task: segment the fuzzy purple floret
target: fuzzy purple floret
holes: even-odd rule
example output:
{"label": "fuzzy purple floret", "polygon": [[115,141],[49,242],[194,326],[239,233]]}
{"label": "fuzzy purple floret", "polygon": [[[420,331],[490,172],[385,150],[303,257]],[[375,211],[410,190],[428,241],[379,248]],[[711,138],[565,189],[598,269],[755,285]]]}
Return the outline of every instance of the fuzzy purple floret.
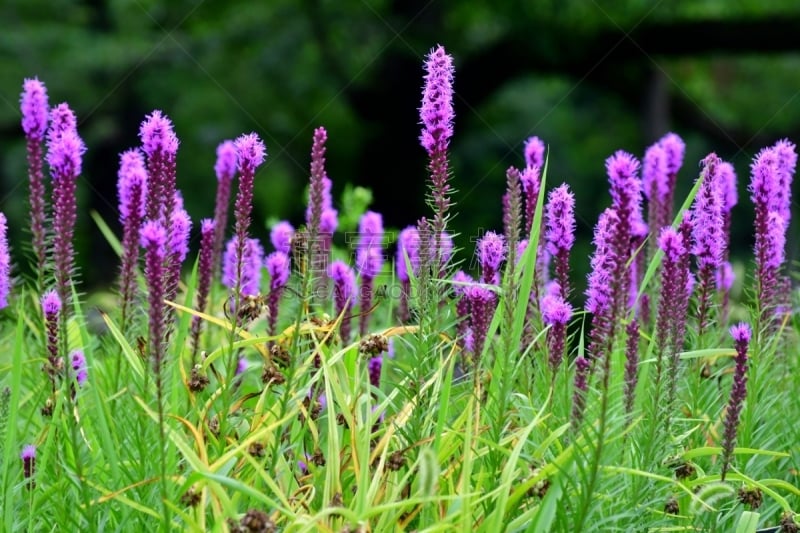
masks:
{"label": "fuzzy purple floret", "polygon": [[60,298],[55,290],[48,290],[41,298],[41,306],[46,320],[52,320],[57,316],[61,309],[62,303]]}
{"label": "fuzzy purple floret", "polygon": [[539,166],[527,166],[520,174],[520,181],[525,199],[525,217],[524,236],[526,237],[530,235],[533,225],[538,198],[541,186],[541,170]]}
{"label": "fuzzy purple floret", "polygon": [[383,360],[383,356],[379,354],[379,356],[371,358],[368,363],[368,370],[369,380],[372,387],[378,388],[380,385],[380,381],[382,370]]}
{"label": "fuzzy purple floret", "polygon": [[[257,239],[246,239],[243,249],[241,272],[241,280],[239,280],[239,290],[242,295],[249,296],[254,296],[260,293],[261,271],[263,263],[264,251]],[[228,241],[223,259],[223,266],[222,283],[227,287],[232,289],[237,286],[237,269],[238,237],[234,236]]]}
{"label": "fuzzy purple floret", "polygon": [[591,259],[591,272],[588,278],[588,286],[586,292],[587,299],[584,309],[594,314],[604,313],[612,307],[613,301],[613,286],[615,282],[613,278],[617,265],[618,259],[614,251],[612,244],[615,228],[619,223],[619,218],[614,208],[607,208],[600,216],[595,229],[593,243],[595,247],[595,251]]}
{"label": "fuzzy purple floret", "polygon": [[572,307],[559,296],[557,295],[546,294],[542,299],[541,304],[541,310],[543,323],[548,326],[557,325],[566,325],[569,321],[573,312]]}
{"label": "fuzzy purple floret", "polygon": [[235,144],[237,151],[237,160],[239,175],[239,186],[236,198],[234,211],[236,222],[236,233],[243,243],[250,224],[250,214],[252,210],[252,205],[255,173],[258,167],[264,162],[266,155],[266,148],[256,133],[242,135],[236,139]]}
{"label": "fuzzy purple floret", "polygon": [[24,461],[28,461],[32,459],[35,459],[36,455],[36,446],[29,444],[23,447],[19,457]]}
{"label": "fuzzy purple floret", "polygon": [[47,134],[47,142],[51,144],[59,135],[65,131],[73,131],[77,130],[77,119],[75,114],[67,103],[62,103],[55,106],[50,113],[50,122]]}
{"label": "fuzzy purple floret", "polygon": [[372,279],[379,273],[383,265],[384,258],[383,253],[383,241],[384,233],[382,216],[376,212],[368,211],[361,218],[359,224],[359,241],[356,256],[356,263],[357,269],[363,278]]}
{"label": "fuzzy purple floret", "polygon": [[74,350],[71,355],[71,363],[75,376],[76,381],[79,387],[83,387],[86,383],[88,379],[88,372],[86,360],[83,352],[79,350]]}
{"label": "fuzzy purple floret", "polygon": [[265,266],[270,277],[270,289],[275,290],[286,286],[291,272],[291,263],[288,254],[278,251],[268,255],[265,261]]}
{"label": "fuzzy purple floret", "polygon": [[667,156],[667,170],[670,175],[675,175],[682,168],[685,152],[685,143],[676,133],[668,133],[658,141],[659,143],[665,151]]}
{"label": "fuzzy purple floret", "polygon": [[723,210],[729,213],[738,202],[737,179],[734,167],[728,162],[722,161],[719,165],[717,170],[720,183],[720,187],[723,198]]}
{"label": "fuzzy purple floret", "polygon": [[484,286],[478,285],[468,286],[465,292],[465,295],[469,303],[469,308],[470,330],[472,334],[472,344],[473,364],[477,367],[478,359],[482,353],[486,342],[489,327],[496,304],[496,294]]}
{"label": "fuzzy purple floret", "polygon": [[233,141],[227,140],[219,144],[216,150],[216,160],[214,168],[217,179],[221,182],[226,181],[231,182],[234,178],[236,173],[238,162],[238,155],[236,146]]}
{"label": "fuzzy purple floret", "polygon": [[485,233],[483,237],[477,242],[477,253],[481,268],[482,275],[481,278],[482,282],[490,284],[498,284],[500,281],[499,269],[501,264],[505,259],[507,252],[507,248],[505,240],[503,236],[491,231]]}
{"label": "fuzzy purple floret", "polygon": [[548,251],[554,256],[563,250],[570,251],[576,239],[574,234],[576,225],[574,212],[575,204],[574,195],[566,184],[563,184],[550,192],[545,210],[546,230],[545,236]]}
{"label": "fuzzy purple floret", "polygon": [[47,130],[49,114],[49,108],[47,91],[45,86],[38,78],[28,79],[26,78],[23,83],[23,91],[21,95],[20,104],[22,115],[22,127],[26,137],[34,141],[42,141]]}
{"label": "fuzzy purple floret", "polygon": [[136,149],[132,149],[123,153],[120,157],[120,168],[118,174],[118,189],[120,220],[123,224],[132,216],[139,221],[145,216],[145,204],[147,193],[147,173],[142,153]]}
{"label": "fuzzy purple floret", "polygon": [[669,183],[668,181],[669,171],[667,163],[668,158],[667,153],[661,144],[657,143],[648,148],[645,154],[642,171],[642,177],[643,191],[646,198],[651,202],[657,202],[662,201],[668,194]]}
{"label": "fuzzy purple floret", "polygon": [[351,267],[342,261],[338,260],[331,263],[328,268],[328,276],[332,280],[333,284],[335,311],[337,315],[343,315],[340,327],[340,335],[345,343],[349,342],[351,323],[351,318],[349,313],[357,299],[356,277]]}
{"label": "fuzzy purple floret", "polygon": [[787,228],[791,217],[791,186],[797,163],[797,156],[795,144],[791,143],[788,139],[781,139],[773,147],[777,155],[778,162],[777,167],[777,184],[775,198],[776,205],[772,208],[784,219]]}
{"label": "fuzzy purple floret", "polygon": [[142,144],[142,148],[148,157],[153,157],[156,153],[160,151],[174,156],[177,152],[179,143],[178,139],[174,132],[172,121],[159,110],[155,110],[142,121],[140,129],[140,137]]}
{"label": "fuzzy purple floret", "polygon": [[426,59],[425,68],[426,74],[420,115],[423,128],[420,139],[422,146],[430,153],[436,150],[442,150],[446,148],[453,133],[453,121],[454,117],[452,100],[453,92],[453,80],[454,70],[452,57],[446,53],[444,47],[438,46],[429,53]]}
{"label": "fuzzy purple floret", "polygon": [[419,268],[419,246],[420,242],[418,230],[413,226],[408,226],[399,233],[396,260],[396,269],[397,275],[401,282],[409,281],[409,276],[408,265],[410,265],[412,273],[416,273]]}
{"label": "fuzzy purple floret", "polygon": [[191,220],[187,212],[182,208],[174,211],[171,216],[170,252],[177,258],[178,268],[188,255],[189,249],[189,242],[191,227]]}
{"label": "fuzzy purple floret", "polygon": [[545,144],[538,136],[531,136],[525,141],[524,150],[524,158],[527,167],[537,167],[542,168],[544,164]]}
{"label": "fuzzy purple floret", "polygon": [[69,129],[63,131],[59,134],[49,143],[48,148],[47,161],[51,169],[51,174],[54,180],[67,179],[75,179],[80,175],[82,168],[82,156],[86,150],[84,143],[78,135],[76,130]]}
{"label": "fuzzy purple floret", "polygon": [[276,250],[288,254],[291,252],[291,242],[295,232],[294,227],[287,221],[278,221],[272,228],[270,234],[270,239],[272,244]]}
{"label": "fuzzy purple floret", "polygon": [[702,175],[703,182],[696,196],[692,211],[692,217],[694,221],[694,230],[692,236],[692,254],[696,256],[698,266],[701,270],[707,267],[716,269],[720,266],[723,256],[725,239],[723,213],[724,201],[722,185],[718,171],[720,160],[713,152],[702,161],[704,168]]}
{"label": "fuzzy purple floret", "polygon": [[8,306],[8,299],[11,289],[11,260],[7,234],[7,220],[4,214],[0,212],[0,309],[4,308]]}

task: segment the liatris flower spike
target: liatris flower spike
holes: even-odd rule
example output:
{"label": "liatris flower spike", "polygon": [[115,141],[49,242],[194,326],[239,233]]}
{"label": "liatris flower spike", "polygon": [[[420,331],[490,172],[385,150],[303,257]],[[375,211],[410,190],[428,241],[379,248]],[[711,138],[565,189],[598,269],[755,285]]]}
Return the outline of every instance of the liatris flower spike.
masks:
{"label": "liatris flower spike", "polygon": [[212,271],[215,275],[219,273],[224,237],[228,222],[228,215],[232,183],[237,169],[237,150],[233,141],[228,140],[223,142],[217,147],[216,156],[216,162],[214,168],[217,179],[217,187],[214,212],[215,230],[212,255],[214,262]]}
{"label": "liatris flower spike", "polygon": [[311,158],[309,197],[306,215],[306,224],[313,241],[320,233],[320,226],[322,214],[324,207],[325,185],[324,180],[326,176],[325,169],[325,144],[327,140],[327,133],[325,128],[321,127],[314,130]]}
{"label": "liatris flower spike", "polygon": [[626,328],[627,339],[626,346],[625,385],[624,389],[625,407],[625,411],[628,415],[632,412],[635,398],[635,390],[637,385],[638,375],[640,334],[637,320],[633,319]]}
{"label": "liatris flower spike", "polygon": [[[241,265],[241,279],[239,285],[239,293],[244,296],[255,296],[259,294],[264,254],[263,249],[257,239],[247,239],[243,248],[244,252]],[[228,241],[223,259],[222,278],[222,283],[230,289],[235,290],[237,285],[237,261],[238,239],[235,235]]]}
{"label": "liatris flower spike", "polygon": [[541,306],[542,320],[545,325],[550,327],[547,334],[547,340],[549,355],[549,363],[554,373],[559,369],[563,358],[566,341],[567,325],[572,315],[572,307],[559,295],[553,295],[547,294],[542,299]]}
{"label": "liatris flower spike", "polygon": [[423,126],[420,139],[422,145],[429,154],[429,170],[431,179],[432,205],[434,212],[433,232],[436,236],[445,230],[447,212],[451,206],[447,151],[453,132],[453,82],[454,70],[452,57],[446,53],[444,47],[438,46],[428,54],[425,64],[425,80],[420,114],[421,122]]}
{"label": "liatris flower spike", "polygon": [[79,350],[74,350],[71,355],[71,363],[75,376],[76,383],[79,387],[83,387],[86,383],[88,379],[88,370],[86,360],[83,352]]}
{"label": "liatris flower spike", "polygon": [[[216,236],[216,223],[214,219],[203,219],[201,222],[201,239],[198,266],[197,309],[202,312],[205,312],[212,279],[214,262],[213,253],[214,244]],[[192,338],[193,354],[192,367],[195,363],[195,358],[198,346],[200,332],[202,325],[201,317],[195,316],[192,321],[191,334]]]}
{"label": "liatris flower spike", "polygon": [[545,208],[546,229],[545,238],[548,252],[554,257],[556,278],[559,284],[561,298],[566,301],[569,295],[569,255],[575,240],[575,217],[574,213],[575,203],[574,195],[566,184],[563,184],[549,193],[547,204]]}
{"label": "liatris flower spike", "polygon": [[67,129],[52,136],[48,144],[47,158],[53,180],[53,255],[55,266],[56,287],[63,302],[68,302],[71,295],[70,283],[74,260],[73,237],[77,215],[76,192],[76,181],[81,172],[83,154],[86,150],[83,142],[75,129]]}
{"label": "liatris flower spike", "polygon": [[280,221],[273,226],[270,234],[271,242],[276,250],[288,254],[291,252],[291,243],[295,233],[294,227],[287,221]]}
{"label": "liatris flower spike", "polygon": [[542,168],[544,164],[545,144],[538,136],[530,136],[525,142],[524,151],[524,155],[526,166],[531,167],[537,167]]}
{"label": "liatris flower spike", "polygon": [[160,110],[155,110],[142,121],[139,134],[142,144],[142,149],[147,157],[147,166],[149,178],[149,191],[146,211],[148,220],[161,220],[168,231],[168,217],[174,210],[176,186],[176,156],[179,144],[178,139],[174,132],[172,122]]}
{"label": "liatris flower spike", "polygon": [[20,455],[23,465],[23,476],[28,482],[27,487],[32,489],[35,485],[32,479],[35,474],[36,452],[36,447],[30,444],[23,447]]}
{"label": "liatris flower spike", "polygon": [[668,133],[658,141],[666,154],[666,161],[668,177],[667,184],[667,193],[663,200],[663,212],[662,216],[665,221],[663,225],[671,222],[673,215],[673,209],[674,195],[677,178],[677,174],[682,166],[685,153],[685,143],[676,133]]}
{"label": "liatris flower spike", "polygon": [[0,309],[7,307],[11,288],[11,260],[7,234],[7,220],[4,214],[0,212]]}
{"label": "liatris flower spike", "polygon": [[277,323],[280,299],[288,282],[291,268],[290,259],[288,255],[280,251],[276,251],[267,256],[265,263],[266,268],[270,277],[270,290],[267,301],[268,309],[268,331],[271,336],[277,334]]}
{"label": "liatris flower spike", "polygon": [[367,211],[361,218],[359,224],[359,241],[356,256],[356,265],[361,278],[359,331],[362,336],[366,334],[369,317],[369,313],[372,303],[372,292],[373,280],[379,273],[383,265],[384,257],[383,246],[384,234],[382,216],[372,211]]}
{"label": "liatris flower spike", "polygon": [[500,284],[500,265],[505,259],[507,251],[505,240],[502,236],[494,232],[489,231],[478,241],[477,248],[478,257],[481,269],[481,282],[488,284]]}
{"label": "liatris flower spike", "polygon": [[55,391],[56,381],[56,377],[61,373],[61,359],[59,356],[59,322],[62,305],[62,301],[55,290],[50,290],[41,297],[41,305],[44,317],[44,321],[47,332],[47,339],[48,363],[44,368],[50,379]]}
{"label": "liatris flower spike", "polygon": [[335,311],[337,315],[343,315],[340,327],[340,333],[343,343],[348,344],[350,336],[350,312],[357,297],[357,292],[354,272],[345,262],[336,260],[328,267],[328,275],[333,282],[334,286],[334,295]]}
{"label": "liatris flower spike", "polygon": [[695,198],[692,211],[693,228],[691,253],[695,256],[698,268],[699,293],[698,300],[698,336],[702,337],[709,324],[712,301],[712,292],[715,287],[716,272],[722,264],[726,240],[724,234],[724,221],[723,212],[725,199],[719,172],[720,159],[713,152],[702,161],[703,169],[701,176],[703,181]]}
{"label": "liatris flower spike", "polygon": [[37,271],[43,273],[46,259],[45,240],[45,188],[42,167],[42,144],[48,127],[49,107],[46,87],[42,82],[35,78],[24,80],[20,102],[22,115],[22,127],[26,137],[26,145],[30,194],[32,243],[37,263]]}
{"label": "liatris flower spike", "polygon": [[140,151],[134,149],[124,152],[120,158],[120,167],[118,175],[118,188],[120,219],[123,229],[120,288],[122,327],[124,328],[127,317],[127,312],[133,301],[135,285],[135,275],[134,271],[139,257],[139,233],[145,214],[147,191],[147,174],[143,157]]}
{"label": "liatris flower spike", "polygon": [[734,376],[724,424],[724,432],[722,446],[722,466],[721,479],[724,481],[733,453],[736,440],[740,415],[746,395],[747,369],[748,360],[747,353],[752,333],[748,324],[740,323],[731,327],[730,333],[734,341],[736,350]]}
{"label": "liatris flower spike", "polygon": [[401,283],[401,298],[398,311],[400,322],[407,322],[409,319],[408,301],[411,285],[410,280],[409,267],[410,265],[412,274],[416,274],[419,269],[420,260],[419,255],[419,247],[420,243],[418,230],[413,226],[408,226],[399,233],[395,269],[396,267],[397,276]]}

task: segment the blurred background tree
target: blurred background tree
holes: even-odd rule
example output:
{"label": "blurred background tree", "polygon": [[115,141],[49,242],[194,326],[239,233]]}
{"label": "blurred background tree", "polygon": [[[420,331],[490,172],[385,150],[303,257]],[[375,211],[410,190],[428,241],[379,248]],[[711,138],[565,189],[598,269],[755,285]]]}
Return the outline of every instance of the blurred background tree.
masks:
{"label": "blurred background tree", "polygon": [[213,167],[218,142],[254,130],[264,138],[270,155],[257,180],[254,233],[266,240],[268,220],[287,218],[297,225],[302,221],[312,128],[323,125],[329,130],[328,168],[337,198],[348,183],[372,188],[375,209],[385,214],[387,226],[401,229],[428,212],[424,204],[426,178],[424,152],[417,142],[423,56],[437,43],[443,44],[456,60],[456,129],[452,155],[459,214],[453,223],[466,258],[479,231],[499,228],[506,167],[522,164],[522,144],[529,135],[539,135],[550,145],[549,185],[567,181],[576,192],[580,235],[573,262],[577,272],[585,274],[591,229],[601,208],[609,203],[603,160],[619,148],[642,156],[647,146],[669,130],[679,133],[687,143],[686,162],[680,176],[680,194],[688,190],[697,175],[697,162],[712,149],[737,167],[741,200],[734,227],[734,253],[745,254],[751,249],[750,208],[745,190],[752,156],[763,146],[783,137],[800,141],[800,3],[787,0],[696,0],[692,2],[653,2],[649,0],[440,1],[420,3],[391,0],[273,0],[266,2],[175,0],[4,0],[0,6],[0,197],[11,226],[19,265],[22,240],[27,241],[27,180],[18,102],[23,78],[37,76],[48,86],[51,104],[67,100],[78,113],[80,132],[88,146],[80,189],[79,252],[84,286],[89,290],[108,285],[115,277],[118,262],[87,214],[95,209],[116,229],[116,176],[119,153],[138,144],[138,126],[147,113],[159,108],[172,118],[181,143],[178,159],[178,182],[193,220],[212,215],[215,186]]}

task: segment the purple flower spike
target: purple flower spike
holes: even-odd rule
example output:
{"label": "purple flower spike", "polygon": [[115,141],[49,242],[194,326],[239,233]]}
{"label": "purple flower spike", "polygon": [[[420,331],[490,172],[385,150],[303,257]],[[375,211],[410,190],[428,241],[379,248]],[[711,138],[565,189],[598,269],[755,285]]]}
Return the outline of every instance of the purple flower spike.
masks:
{"label": "purple flower spike", "polygon": [[611,242],[615,228],[619,223],[619,218],[615,210],[608,207],[600,216],[594,234],[595,251],[591,260],[592,270],[588,279],[588,287],[586,293],[587,299],[585,307],[587,311],[596,315],[607,313],[612,308],[613,296],[614,273],[616,269],[618,260]]}
{"label": "purple flower spike", "polygon": [[449,184],[449,165],[447,155],[448,146],[453,133],[453,82],[454,70],[452,57],[446,53],[444,47],[438,46],[428,54],[425,64],[425,77],[420,116],[423,127],[420,138],[421,143],[427,152],[429,158],[428,169],[430,174],[432,197],[431,204],[435,212],[433,224],[433,235],[440,235],[445,229],[447,212],[451,205],[451,188]]}
{"label": "purple flower spike", "polygon": [[47,159],[50,166],[53,180],[53,254],[55,266],[56,287],[62,300],[67,303],[71,295],[70,283],[74,259],[73,236],[77,216],[76,193],[76,181],[81,172],[82,158],[86,148],[75,130],[66,130],[57,135],[49,142]]}
{"label": "purple flower spike", "polygon": [[31,222],[32,242],[35,256],[37,260],[37,270],[41,276],[44,271],[46,258],[45,241],[45,189],[42,168],[42,142],[47,131],[49,114],[49,108],[47,92],[43,83],[35,78],[24,80],[20,103],[22,115],[22,127],[25,132],[29,183],[29,198],[31,209]]}
{"label": "purple flower spike", "polygon": [[20,456],[23,463],[23,474],[24,478],[29,480],[28,485],[29,488],[33,488],[33,481],[30,479],[34,476],[35,472],[36,450],[36,446],[30,444],[23,447]]}
{"label": "purple flower spike", "polygon": [[31,79],[25,79],[23,83],[23,90],[20,101],[22,114],[22,127],[26,137],[34,141],[41,142],[44,138],[48,124],[49,110],[47,90],[44,84],[36,78]]}
{"label": "purple flower spike", "polygon": [[731,263],[726,261],[721,266],[716,273],[716,286],[719,291],[729,291],[733,285],[735,279],[735,275]]}
{"label": "purple flower spike", "polygon": [[55,379],[56,375],[60,373],[59,342],[59,319],[62,306],[62,301],[55,290],[50,290],[41,297],[41,303],[47,335],[48,365],[45,369],[50,378],[54,391],[56,384]]}
{"label": "purple flower spike", "polygon": [[660,143],[656,143],[648,148],[645,154],[642,172],[643,191],[646,198],[651,202],[658,202],[666,197],[668,193],[669,182],[668,181],[669,171],[667,163],[668,158],[666,150]]}
{"label": "purple flower spike", "polygon": [[635,391],[638,379],[639,350],[640,333],[638,323],[635,319],[630,322],[626,328],[627,339],[626,348],[625,382],[624,393],[626,414],[630,414],[633,410],[635,395]]}
{"label": "purple flower spike", "polygon": [[368,210],[361,218],[359,224],[359,241],[356,256],[356,267],[361,277],[360,306],[362,312],[359,321],[359,331],[361,335],[365,335],[368,325],[369,313],[365,312],[372,307],[372,288],[373,280],[381,270],[384,262],[383,248],[384,234],[382,218],[380,214]]}
{"label": "purple flower spike", "polygon": [[430,153],[446,149],[453,132],[453,121],[454,117],[452,99],[453,91],[452,87],[454,70],[452,57],[446,53],[444,47],[440,46],[432,50],[427,57],[425,66],[426,74],[421,108],[420,113],[423,129],[420,139],[422,146]]}
{"label": "purple flower spike", "polygon": [[248,369],[249,365],[249,364],[247,360],[243,355],[242,357],[240,357],[237,364],[237,368],[234,375],[238,376],[242,374]]}
{"label": "purple flower spike", "polygon": [[488,331],[493,314],[495,310],[497,300],[495,293],[483,286],[475,285],[467,288],[465,295],[469,303],[470,309],[470,328],[472,332],[472,364],[475,369],[478,366],[487,338]]}
{"label": "purple flower spike", "polygon": [[368,372],[370,384],[372,387],[379,388],[382,369],[383,359],[383,355],[379,355],[370,359],[368,365]]}
{"label": "purple flower spike", "polygon": [[74,350],[71,355],[71,363],[75,376],[76,381],[79,387],[83,387],[86,383],[88,379],[88,372],[86,360],[83,352],[79,350]]}
{"label": "purple flower spike", "polygon": [[[206,311],[207,302],[210,291],[214,262],[213,251],[216,234],[216,223],[214,219],[203,219],[201,222],[201,237],[198,267],[197,309],[202,312]],[[193,350],[192,359],[192,366],[194,366],[202,324],[200,317],[196,316],[192,318],[191,334]]]}
{"label": "purple flower spike", "polygon": [[728,162],[722,161],[719,165],[717,172],[723,199],[723,210],[729,213],[738,202],[737,181],[737,177],[733,166]]}
{"label": "purple flower spike", "polygon": [[241,295],[248,296],[254,296],[260,293],[261,271],[264,253],[263,249],[257,239],[247,239],[245,243],[241,248],[243,251],[241,263],[241,278],[237,276],[237,256],[239,248],[238,239],[235,235],[228,241],[223,260],[223,266],[222,283],[230,289],[236,289],[238,280],[238,288]]}
{"label": "purple flower spike", "polygon": [[527,167],[537,167],[542,168],[544,164],[545,144],[538,136],[531,136],[525,141],[524,152],[524,156]]}
{"label": "purple flower spike", "polygon": [[150,356],[156,369],[157,379],[160,383],[161,368],[165,349],[164,343],[166,336],[166,308],[164,303],[165,291],[164,267],[167,254],[167,248],[168,236],[167,231],[159,221],[148,221],[143,225],[140,235],[141,246],[145,249],[145,278],[148,289],[149,317],[148,324],[149,328]]}
{"label": "purple flower spike", "polygon": [[273,226],[270,235],[271,242],[276,250],[288,254],[291,252],[291,242],[295,232],[294,227],[287,221],[280,221]]}
{"label": "purple flower spike", "polygon": [[327,208],[323,210],[320,221],[320,233],[328,238],[332,238],[333,235],[338,227],[339,222],[338,219],[338,210],[331,208]]}
{"label": "purple flower spike", "polygon": [[656,232],[664,225],[671,223],[673,215],[673,209],[674,195],[677,178],[677,174],[682,166],[685,152],[685,144],[679,136],[673,133],[669,133],[659,140],[659,143],[666,153],[666,160],[668,176],[668,183],[667,195],[663,198],[662,217],[659,221],[660,225],[656,228]]}
{"label": "purple flower spike", "polygon": [[723,262],[726,240],[724,230],[724,199],[721,179],[718,171],[721,161],[713,152],[702,161],[703,169],[701,175],[702,183],[695,199],[692,210],[693,227],[691,252],[695,256],[698,267],[699,294],[698,299],[698,335],[702,336],[708,325],[708,315],[712,304],[711,293],[715,285],[715,273]]}
{"label": "purple flower spike", "polygon": [[542,299],[541,306],[542,320],[545,325],[551,327],[547,334],[547,340],[549,355],[549,362],[553,372],[557,371],[563,359],[564,351],[566,340],[567,325],[572,315],[572,307],[559,296],[545,295]]}
{"label": "purple flower spike", "polygon": [[77,131],[77,119],[74,112],[67,103],[61,103],[54,107],[50,113],[50,124],[47,133],[47,142],[52,144],[59,135],[65,131]]}
{"label": "purple flower spike", "polygon": [[773,209],[783,218],[788,228],[791,215],[791,186],[797,163],[798,156],[795,149],[795,145],[786,138],[777,142],[774,146],[778,161],[777,184],[775,198],[776,204]]}
{"label": "purple flower spike", "polygon": [[489,230],[477,243],[477,252],[482,271],[481,282],[489,284],[499,284],[500,280],[499,267],[506,257],[507,249],[505,239],[500,235]]}
{"label": "purple flower spike", "polygon": [[408,267],[410,264],[413,273],[417,272],[419,265],[419,246],[420,242],[419,235],[417,228],[413,226],[408,226],[400,232],[398,239],[396,262],[396,269],[397,275],[401,282],[405,282],[409,280],[409,274]]}
{"label": "purple flower spike", "polygon": [[740,414],[746,395],[747,370],[748,360],[747,353],[752,334],[750,326],[744,322],[731,327],[730,333],[734,340],[736,352],[734,376],[724,424],[724,430],[722,446],[722,466],[721,479],[724,480],[732,458],[737,435]]}
{"label": "purple flower spike", "polygon": [[267,300],[268,312],[268,331],[271,336],[277,334],[277,323],[280,299],[289,280],[291,265],[289,256],[283,252],[277,251],[266,257],[265,265],[270,278],[270,292]]}
{"label": "purple flower spike", "polygon": [[266,150],[263,142],[255,133],[239,136],[235,142],[238,156],[239,186],[234,207],[235,221],[235,234],[237,238],[236,261],[236,286],[241,288],[244,264],[244,248],[249,230],[252,207],[255,171],[264,162],[266,155]]}
{"label": "purple flower spike", "polygon": [[532,230],[538,198],[540,192],[541,182],[540,167],[536,166],[527,166],[520,174],[520,181],[525,198],[525,218],[524,237],[529,237]]}
{"label": "purple flower spike", "polygon": [[189,251],[189,240],[191,228],[191,220],[187,212],[182,208],[173,212],[171,216],[171,224],[170,247],[171,253],[177,257],[178,269],[180,265],[186,258]]}
{"label": "purple flower spike", "polygon": [[339,260],[332,262],[328,269],[328,276],[333,281],[334,289],[334,295],[335,311],[337,315],[343,315],[340,327],[340,336],[345,344],[349,342],[350,334],[350,312],[357,298],[357,294],[355,274],[351,268],[345,263]]}
{"label": "purple flower spike", "polygon": [[[325,199],[325,181],[326,176],[325,167],[325,153],[326,149],[325,144],[327,140],[327,133],[324,127],[320,127],[314,130],[311,157],[311,166],[310,171],[311,179],[309,189],[309,199],[306,214],[306,224],[313,240],[320,234],[320,225]],[[330,185],[328,185],[328,196],[330,196]]]}
{"label": "purple flower spike", "polygon": [[470,310],[470,303],[467,294],[469,288],[474,282],[473,278],[462,270],[458,270],[453,276],[452,281],[455,282],[452,286],[453,293],[456,297],[456,314],[458,319],[457,326],[457,335],[459,344],[465,352],[472,352],[472,346],[468,347],[466,343],[467,335],[470,330],[470,322],[469,318]]}
{"label": "purple flower spike", "polygon": [[214,218],[215,224],[215,232],[212,256],[214,260],[212,272],[216,275],[219,271],[225,232],[228,222],[228,215],[232,183],[236,173],[238,162],[237,150],[233,141],[225,140],[217,147],[216,154],[215,173],[218,181],[215,202]]}
{"label": "purple flower spike", "polygon": [[11,261],[7,235],[7,220],[4,214],[0,212],[0,309],[7,307],[11,288]]}
{"label": "purple flower spike", "polygon": [[135,270],[139,255],[139,233],[145,214],[147,191],[147,173],[142,153],[134,148],[123,153],[120,158],[120,167],[118,175],[118,189],[120,218],[123,228],[120,288],[121,302],[121,323],[124,332],[129,308],[134,300],[135,282]]}
{"label": "purple flower spike", "polygon": [[549,193],[548,200],[545,210],[546,229],[545,236],[547,250],[555,259],[555,268],[556,278],[560,287],[562,299],[566,300],[569,294],[569,255],[575,241],[575,228],[576,224],[574,215],[575,201],[574,195],[566,184],[563,184]]}
{"label": "purple flower spike", "polygon": [[169,215],[174,211],[174,202],[176,187],[176,158],[179,142],[174,132],[172,122],[160,110],[155,110],[150,115],[146,116],[140,127],[139,135],[142,143],[142,148],[147,157],[150,194],[148,195],[147,218],[151,220],[162,220],[166,227]]}

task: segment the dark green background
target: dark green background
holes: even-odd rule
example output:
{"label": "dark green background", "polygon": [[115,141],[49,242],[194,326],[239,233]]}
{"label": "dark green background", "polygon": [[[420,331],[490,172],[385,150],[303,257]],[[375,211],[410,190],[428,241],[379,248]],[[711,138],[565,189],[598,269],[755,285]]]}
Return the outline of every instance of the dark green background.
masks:
{"label": "dark green background", "polygon": [[154,108],[173,118],[181,144],[177,178],[194,222],[212,213],[216,181],[212,171],[218,142],[254,130],[264,138],[270,156],[257,177],[254,233],[266,240],[266,220],[280,218],[301,222],[312,129],[323,124],[329,131],[328,169],[338,197],[347,182],[370,187],[388,225],[399,229],[425,214],[425,156],[417,141],[423,58],[432,45],[443,44],[455,58],[456,124],[452,160],[459,214],[454,223],[464,247],[483,229],[500,229],[500,204],[506,167],[521,164],[522,141],[536,133],[550,144],[550,185],[567,181],[576,192],[580,236],[573,258],[575,273],[586,273],[590,234],[598,212],[609,203],[603,161],[619,147],[641,156],[649,143],[672,129],[689,144],[679,187],[685,193],[698,173],[697,162],[712,149],[734,164],[739,176],[741,204],[736,210],[733,242],[737,256],[745,261],[751,244],[751,211],[745,191],[750,160],[759,148],[784,136],[800,141],[800,3],[792,1],[573,1],[470,1],[276,0],[265,2],[110,0],[4,0],[0,5],[0,206],[9,217],[16,254],[26,248],[27,177],[18,103],[23,77],[37,76],[48,85],[51,104],[67,100],[77,112],[88,150],[80,187],[79,260],[86,289],[107,285],[116,273],[117,263],[87,213],[95,208],[116,228],[116,177],[118,154],[136,143],[139,123]]}

